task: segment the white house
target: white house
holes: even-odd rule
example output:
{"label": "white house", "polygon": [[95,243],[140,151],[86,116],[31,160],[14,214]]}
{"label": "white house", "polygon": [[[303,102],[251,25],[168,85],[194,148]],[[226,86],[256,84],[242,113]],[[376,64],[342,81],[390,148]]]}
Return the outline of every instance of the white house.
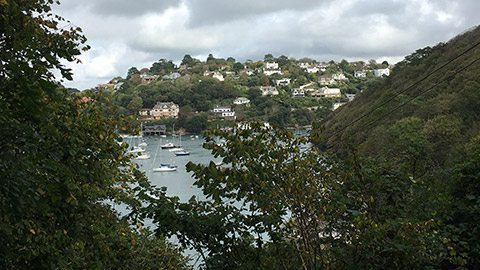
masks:
{"label": "white house", "polygon": [[279,95],[279,93],[277,89],[275,88],[277,87],[269,86],[261,86],[260,89],[262,92],[262,96],[273,95]]}
{"label": "white house", "polygon": [[231,107],[229,106],[216,106],[213,110],[214,113],[218,113],[229,112],[231,111]]}
{"label": "white house", "polygon": [[308,73],[316,73],[320,71],[319,67],[315,66],[310,66],[312,67],[307,67],[306,70]]}
{"label": "white house", "polygon": [[236,118],[235,113],[234,111],[225,111],[227,112],[222,112],[222,117],[228,118],[232,118],[234,119]]}
{"label": "white house", "polygon": [[339,88],[332,88],[324,87],[321,89],[317,90],[311,94],[313,98],[314,97],[341,97],[341,92]]}
{"label": "white house", "polygon": [[337,74],[333,74],[332,77],[333,80],[347,80],[346,76],[342,73],[335,73]]}
{"label": "white house", "polygon": [[265,69],[264,68],[263,73],[268,76],[275,74],[282,74],[281,70],[279,69]]}
{"label": "white house", "polygon": [[363,71],[355,71],[354,73],[354,77],[358,78],[362,78],[366,77],[366,71],[362,70]]}
{"label": "white house", "polygon": [[380,77],[384,75],[387,76],[389,76],[390,72],[391,71],[387,68],[383,69],[378,69],[374,70],[374,74],[376,77]]}
{"label": "white house", "polygon": [[290,78],[283,78],[279,80],[275,80],[276,85],[286,85],[290,84],[291,80]]}
{"label": "white house", "polygon": [[320,84],[321,85],[330,85],[335,83],[335,80],[329,77],[320,77],[318,80],[318,81]]}
{"label": "white house", "polygon": [[213,77],[214,78],[219,80],[220,81],[224,81],[224,79],[223,75],[219,72],[214,72]]}
{"label": "white house", "polygon": [[308,68],[310,64],[307,62],[300,62],[298,65],[299,67],[304,69]]}
{"label": "white house", "polygon": [[274,62],[266,62],[265,65],[265,69],[267,69],[274,70],[279,68],[278,65],[278,63]]}
{"label": "white house", "polygon": [[305,97],[305,93],[303,89],[297,88],[293,89],[291,91],[292,96],[295,97]]}
{"label": "white house", "polygon": [[180,77],[182,76],[178,73],[172,73],[168,75],[165,75],[161,78],[164,80],[175,80]]}
{"label": "white house", "polygon": [[248,105],[250,102],[251,101],[247,98],[243,97],[240,97],[236,98],[233,102],[233,104],[238,105]]}
{"label": "white house", "polygon": [[343,102],[339,102],[341,103],[333,103],[332,110],[336,110],[337,109],[341,106],[347,103]]}

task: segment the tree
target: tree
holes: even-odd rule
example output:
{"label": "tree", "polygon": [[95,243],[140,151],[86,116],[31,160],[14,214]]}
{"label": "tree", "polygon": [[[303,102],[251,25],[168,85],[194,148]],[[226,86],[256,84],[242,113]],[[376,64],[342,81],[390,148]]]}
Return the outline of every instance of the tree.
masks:
{"label": "tree", "polygon": [[150,72],[158,74],[167,74],[174,71],[175,69],[175,65],[171,60],[161,59],[158,61],[153,63],[151,69],[150,67]]}
{"label": "tree", "polygon": [[242,63],[238,62],[237,62],[233,65],[233,69],[238,73],[239,71],[244,69],[244,65]]}
{"label": "tree", "polygon": [[207,58],[206,62],[208,63],[209,62],[215,61],[215,59],[213,55],[213,54],[210,53]]}
{"label": "tree", "polygon": [[264,62],[273,62],[275,59],[272,54],[266,54],[264,57]]}
{"label": "tree", "polygon": [[194,59],[188,54],[186,54],[183,59],[181,63],[181,65],[193,66],[194,62]]}
{"label": "tree", "polygon": [[138,74],[140,73],[136,67],[132,67],[128,70],[126,79],[129,80],[133,75]]}
{"label": "tree", "polygon": [[162,238],[152,238],[150,234],[139,232],[145,229],[117,216],[105,201],[110,200],[124,203],[132,208],[141,203],[141,198],[135,198],[139,186],[150,187],[144,175],[131,165],[129,157],[124,155],[126,145],[119,145],[115,140],[122,141],[115,131],[115,126],[132,132],[131,124],[117,117],[114,108],[109,108],[108,100],[100,93],[93,92],[70,95],[60,87],[53,74],[53,70],[58,70],[63,79],[71,80],[71,71],[62,65],[62,61],[76,61],[82,49],[88,49],[80,29],[73,26],[51,12],[50,4],[54,1],[31,0],[21,1],[0,1],[0,64],[0,134],[2,138],[0,145],[0,218],[0,265],[7,269],[55,269],[144,268],[148,267],[167,268],[184,267],[184,262],[180,254]]}
{"label": "tree", "polygon": [[[399,268],[421,268],[438,265],[430,264],[435,254],[428,253],[434,241],[430,238],[434,233],[435,221],[425,217],[411,215],[423,201],[417,192],[417,185],[405,174],[373,162],[361,159],[352,151],[353,155],[345,161],[338,160],[326,153],[320,153],[313,149],[301,152],[299,147],[319,135],[319,130],[313,131],[310,138],[294,136],[291,132],[279,130],[274,132],[260,124],[250,123],[233,133],[214,131],[207,133],[205,146],[226,165],[188,163],[187,168],[197,179],[195,185],[202,189],[208,200],[200,201],[194,197],[187,203],[169,203],[152,201],[145,209],[158,225],[157,234],[175,235],[182,244],[193,247],[204,256],[206,268],[253,269],[363,269],[384,268],[393,265]],[[219,139],[227,142],[222,146],[217,143]]]}
{"label": "tree", "polygon": [[130,114],[135,115],[137,115],[140,110],[143,106],[143,101],[141,97],[140,96],[136,96],[128,103],[127,108],[130,112]]}

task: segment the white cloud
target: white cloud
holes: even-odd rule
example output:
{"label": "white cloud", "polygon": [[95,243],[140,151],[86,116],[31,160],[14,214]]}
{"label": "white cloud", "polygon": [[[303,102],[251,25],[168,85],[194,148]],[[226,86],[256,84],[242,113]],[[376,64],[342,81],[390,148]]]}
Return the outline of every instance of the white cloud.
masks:
{"label": "white cloud", "polygon": [[150,67],[153,62],[163,58],[179,62],[186,53],[203,60],[210,52],[216,57],[235,57],[239,62],[247,59],[258,60],[268,53],[278,56],[283,55],[297,58],[308,57],[323,61],[347,59],[363,60],[374,59],[385,59],[391,63],[417,49],[445,41],[480,22],[476,11],[480,10],[480,0],[346,0],[342,1],[324,0],[244,0],[168,0],[159,2],[152,0],[122,1],[112,0],[85,0],[81,1],[65,0],[65,4],[55,9],[74,24],[82,27],[93,49],[82,56],[84,64],[73,67],[76,81],[67,85],[83,88],[92,87],[115,76],[125,76],[128,69],[133,66],[139,68]]}

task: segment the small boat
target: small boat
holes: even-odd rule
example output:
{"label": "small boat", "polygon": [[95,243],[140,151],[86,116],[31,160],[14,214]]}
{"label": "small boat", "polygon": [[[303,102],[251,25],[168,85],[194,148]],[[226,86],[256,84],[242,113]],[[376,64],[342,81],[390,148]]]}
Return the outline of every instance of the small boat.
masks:
{"label": "small boat", "polygon": [[163,134],[159,136],[162,138],[166,138],[168,136]]}
{"label": "small boat", "polygon": [[183,150],[181,151],[175,152],[175,155],[178,156],[186,156],[191,154],[187,151]]}
{"label": "small boat", "polygon": [[148,144],[144,141],[141,142],[137,145],[140,147],[146,147],[147,145]]}
{"label": "small boat", "polygon": [[140,154],[140,155],[135,158],[138,160],[143,160],[150,159],[151,155],[150,157],[150,154],[146,153],[144,155],[141,151]]}
{"label": "small boat", "polygon": [[166,172],[175,171],[177,170],[177,166],[176,165],[164,164],[159,165],[161,166],[152,169],[153,172]]}
{"label": "small boat", "polygon": [[172,143],[171,142],[161,145],[161,148],[164,149],[168,149],[175,148],[175,145]]}
{"label": "small boat", "polygon": [[184,148],[180,147],[173,147],[175,148],[171,148],[170,147],[169,152],[175,152],[184,151]]}

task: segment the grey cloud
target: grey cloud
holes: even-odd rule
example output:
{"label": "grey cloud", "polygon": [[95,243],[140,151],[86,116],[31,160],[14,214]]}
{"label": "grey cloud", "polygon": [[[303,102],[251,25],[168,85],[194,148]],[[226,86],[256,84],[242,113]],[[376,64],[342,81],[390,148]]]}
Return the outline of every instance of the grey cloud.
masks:
{"label": "grey cloud", "polygon": [[299,0],[295,1],[287,0],[244,0],[240,1],[234,0],[230,1],[222,0],[185,0],[192,12],[190,19],[191,26],[210,24],[245,18],[251,18],[252,16],[256,16],[273,13],[285,10],[295,11],[312,9],[334,0]]}
{"label": "grey cloud", "polygon": [[168,8],[179,4],[179,0],[105,0],[83,0],[79,1],[62,1],[60,8],[63,9],[73,9],[87,6],[92,13],[104,16],[111,16],[134,17],[151,12],[161,12]]}

